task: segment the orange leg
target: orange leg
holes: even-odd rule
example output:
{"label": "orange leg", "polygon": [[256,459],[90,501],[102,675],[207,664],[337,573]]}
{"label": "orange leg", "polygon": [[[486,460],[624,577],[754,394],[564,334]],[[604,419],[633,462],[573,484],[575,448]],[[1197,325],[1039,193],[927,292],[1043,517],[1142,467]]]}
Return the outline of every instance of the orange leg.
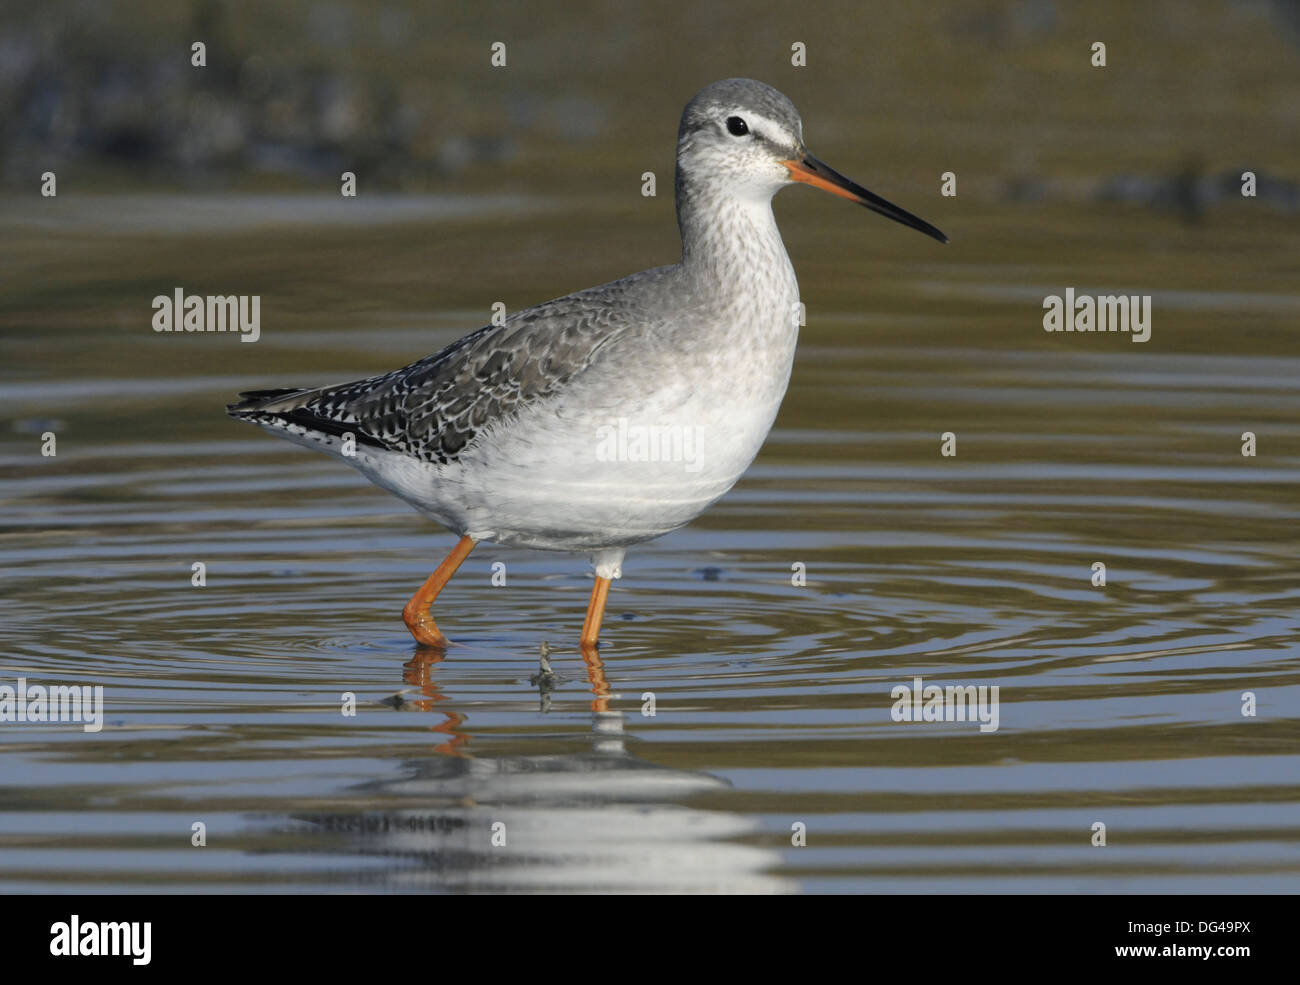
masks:
{"label": "orange leg", "polygon": [[403,612],[404,623],[419,645],[444,648],[449,642],[436,625],[429,610],[433,602],[475,545],[475,541],[464,535],[448,556],[407,603]]}
{"label": "orange leg", "polygon": [[590,599],[581,637],[581,647],[584,651],[595,648],[598,638],[602,622],[610,584],[610,579],[597,576]]}

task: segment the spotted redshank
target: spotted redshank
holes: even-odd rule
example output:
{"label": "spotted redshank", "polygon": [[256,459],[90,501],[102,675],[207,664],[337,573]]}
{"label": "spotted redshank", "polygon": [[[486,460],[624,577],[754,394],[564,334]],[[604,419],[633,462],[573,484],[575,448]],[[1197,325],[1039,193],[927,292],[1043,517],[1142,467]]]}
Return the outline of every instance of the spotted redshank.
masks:
{"label": "spotted redshank", "polygon": [[795,181],[822,188],[946,243],[940,230],[859,186],[811,156],[803,144],[801,118],[789,98],[761,82],[731,78],[703,88],[685,107],[678,132],[675,188],[682,260],[535,306],[465,336],[438,353],[386,374],[339,385],[246,392],[228,411],[294,442],[333,454],[461,537],[454,549],[404,607],[403,619],[418,644],[443,648],[448,641],[432,619],[431,604],[478,541],[591,554],[596,578],[581,635],[582,650],[594,653],[611,580],[619,578],[626,548],[686,525],[729,490],[753,461],[773,424],[789,380],[799,327],[797,282],[770,208],[774,193]]}

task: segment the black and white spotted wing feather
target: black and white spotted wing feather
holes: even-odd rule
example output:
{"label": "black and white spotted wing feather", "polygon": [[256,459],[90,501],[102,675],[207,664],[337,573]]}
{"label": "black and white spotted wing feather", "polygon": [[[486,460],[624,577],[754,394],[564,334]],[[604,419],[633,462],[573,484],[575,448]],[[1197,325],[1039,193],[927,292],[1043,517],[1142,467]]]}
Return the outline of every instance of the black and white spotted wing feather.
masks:
{"label": "black and white spotted wing feather", "polygon": [[570,295],[520,312],[501,325],[481,328],[433,355],[386,374],[347,383],[316,388],[251,391],[239,395],[246,399],[227,408],[233,417],[287,431],[299,429],[333,435],[353,434],[357,442],[440,464],[453,463],[482,429],[512,416],[528,403],[553,395],[589,366],[601,348],[631,326],[620,281],[603,287]]}

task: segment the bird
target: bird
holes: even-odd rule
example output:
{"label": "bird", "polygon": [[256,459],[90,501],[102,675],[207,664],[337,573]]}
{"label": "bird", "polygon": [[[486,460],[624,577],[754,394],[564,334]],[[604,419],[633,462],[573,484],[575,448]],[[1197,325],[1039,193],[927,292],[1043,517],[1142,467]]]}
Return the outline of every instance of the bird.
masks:
{"label": "bird", "polygon": [[454,548],[404,606],[403,619],[418,647],[445,649],[450,642],[432,617],[433,602],[478,543],[588,554],[595,577],[580,638],[581,652],[595,654],[611,583],[621,577],[626,550],[688,524],[730,490],[756,457],[773,424],[790,380],[800,321],[798,284],[771,208],[776,192],[799,183],[832,193],[945,243],[941,230],[860,186],[809,154],[800,115],[786,95],[757,80],[733,78],[707,85],[686,103],[678,127],[674,191],[681,245],[681,260],[524,309],[471,332],[434,354],[388,373],[335,385],[247,391],[227,413],[298,444],[337,456],[373,482],[460,537]]}

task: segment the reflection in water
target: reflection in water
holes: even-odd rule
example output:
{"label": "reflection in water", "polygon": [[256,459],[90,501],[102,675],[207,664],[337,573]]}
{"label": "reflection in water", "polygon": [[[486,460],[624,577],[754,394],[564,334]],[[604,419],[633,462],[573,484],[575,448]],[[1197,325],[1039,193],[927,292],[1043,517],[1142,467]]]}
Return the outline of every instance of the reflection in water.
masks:
{"label": "reflection in water", "polygon": [[[404,679],[422,695],[399,706],[442,717],[430,730],[448,736],[427,758],[403,760],[396,775],[357,785],[351,792],[363,799],[412,804],[358,813],[294,813],[291,832],[308,840],[327,833],[329,853],[391,859],[391,867],[357,873],[367,885],[402,891],[527,890],[777,892],[794,890],[793,882],[765,874],[781,862],[778,853],[735,842],[755,832],[757,824],[731,812],[693,809],[680,803],[691,795],[728,788],[728,784],[702,772],[664,768],[638,759],[626,749],[623,712],[608,710],[610,689],[596,651],[583,654],[593,695],[589,752],[567,754],[476,756],[469,749],[468,716],[447,709],[434,672],[444,655],[421,649],[405,666]],[[536,684],[544,702],[553,682],[544,677]]]}

